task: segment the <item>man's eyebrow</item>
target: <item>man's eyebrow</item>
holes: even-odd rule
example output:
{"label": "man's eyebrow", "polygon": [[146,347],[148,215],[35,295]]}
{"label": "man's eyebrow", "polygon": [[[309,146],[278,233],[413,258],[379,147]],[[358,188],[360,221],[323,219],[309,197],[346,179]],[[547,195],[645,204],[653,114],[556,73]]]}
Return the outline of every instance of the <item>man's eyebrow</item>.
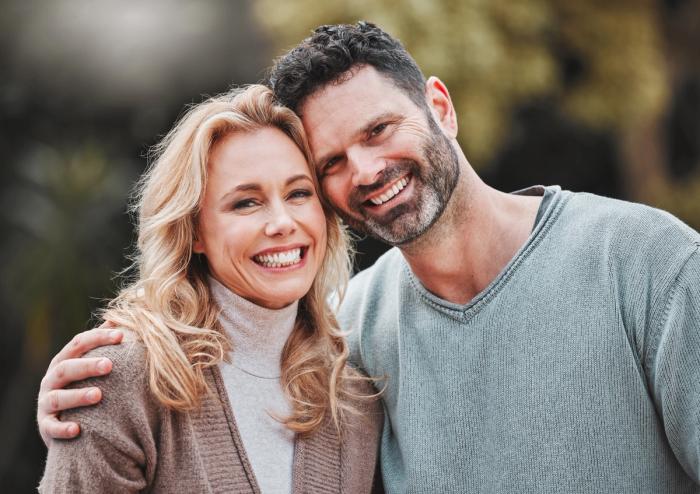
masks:
{"label": "man's eyebrow", "polygon": [[396,113],[387,111],[378,115],[374,116],[361,130],[356,133],[356,137],[359,135],[366,135],[370,133],[373,128],[383,121],[390,120],[396,120],[400,117]]}
{"label": "man's eyebrow", "polygon": [[[362,127],[353,134],[353,140],[357,140],[360,137],[366,135],[377,125],[381,122],[387,120],[396,120],[400,119],[400,116],[394,112],[388,111],[372,116],[370,120]],[[324,155],[319,159],[315,160],[314,166],[317,170],[325,163],[338,154],[331,152]]]}

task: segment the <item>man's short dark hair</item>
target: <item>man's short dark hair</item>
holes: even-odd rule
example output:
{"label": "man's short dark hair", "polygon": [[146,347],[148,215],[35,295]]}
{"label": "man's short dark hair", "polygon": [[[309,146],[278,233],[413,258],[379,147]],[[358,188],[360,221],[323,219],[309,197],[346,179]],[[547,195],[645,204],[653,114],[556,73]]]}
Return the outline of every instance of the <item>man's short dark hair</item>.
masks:
{"label": "man's short dark hair", "polygon": [[352,68],[362,65],[369,65],[392,80],[395,85],[406,93],[412,101],[422,108],[426,108],[425,95],[425,78],[418,66],[399,41],[395,39],[372,23],[361,21],[356,24],[326,25],[318,27],[311,36],[302,41],[299,45],[277,60],[270,73],[268,81],[280,103],[297,111],[306,98],[327,84],[343,80]]}

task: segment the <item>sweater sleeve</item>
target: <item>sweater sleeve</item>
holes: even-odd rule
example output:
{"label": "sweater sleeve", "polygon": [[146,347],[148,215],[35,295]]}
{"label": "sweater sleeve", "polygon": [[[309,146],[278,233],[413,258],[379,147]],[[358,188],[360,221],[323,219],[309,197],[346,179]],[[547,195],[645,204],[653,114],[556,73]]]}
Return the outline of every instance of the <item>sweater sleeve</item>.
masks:
{"label": "sweater sleeve", "polygon": [[102,389],[103,399],[98,405],[66,411],[62,415],[62,419],[79,422],[81,429],[80,437],[72,440],[53,440],[50,446],[44,474],[38,490],[43,493],[104,492],[124,493],[141,491],[149,485],[155,461],[155,443],[152,430],[157,421],[153,411],[157,408],[148,389],[145,368],[145,354],[142,347],[137,342],[128,342],[118,346],[104,347],[91,352],[89,356],[105,356],[113,361],[113,370],[109,375],[77,383],[74,387],[97,386]]}
{"label": "sweater sleeve", "polygon": [[39,488],[40,493],[112,492],[117,493],[129,493],[142,491],[147,485],[142,465],[138,457],[139,455],[130,444],[116,444],[96,431],[82,432],[80,439],[72,441],[55,441],[50,447],[44,475]]}
{"label": "sweater sleeve", "polygon": [[681,269],[669,291],[660,324],[654,339],[652,391],[671,447],[683,468],[696,482],[700,482],[700,254],[698,245]]}
{"label": "sweater sleeve", "polygon": [[[341,447],[343,487],[343,492],[379,494],[383,492],[378,464],[379,458],[379,443],[381,435],[383,420],[383,411],[379,397],[372,399],[356,399],[353,404],[356,408],[356,412],[348,414],[346,428]],[[367,381],[359,381],[353,384],[353,392],[360,396],[365,397],[376,394],[376,389]]]}

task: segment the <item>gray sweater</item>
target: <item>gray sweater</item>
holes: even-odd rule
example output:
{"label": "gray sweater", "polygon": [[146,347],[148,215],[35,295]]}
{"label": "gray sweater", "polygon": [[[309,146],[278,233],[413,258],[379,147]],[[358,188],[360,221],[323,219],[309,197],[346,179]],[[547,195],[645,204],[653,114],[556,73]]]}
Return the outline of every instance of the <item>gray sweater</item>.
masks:
{"label": "gray sweater", "polygon": [[639,205],[551,188],[551,200],[545,201],[530,238],[494,281],[465,306],[449,303],[428,292],[412,273],[398,249],[390,250],[371,268],[355,277],[341,311],[341,325],[350,330],[353,359],[371,375],[389,376],[384,399],[387,412],[381,446],[381,462],[386,492],[555,493],[700,493],[700,235],[665,212]]}

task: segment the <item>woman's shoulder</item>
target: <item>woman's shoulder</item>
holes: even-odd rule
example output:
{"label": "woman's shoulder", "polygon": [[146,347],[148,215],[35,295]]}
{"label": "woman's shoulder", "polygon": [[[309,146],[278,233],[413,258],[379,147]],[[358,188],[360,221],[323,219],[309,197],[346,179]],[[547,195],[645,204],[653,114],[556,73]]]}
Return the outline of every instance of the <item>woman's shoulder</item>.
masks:
{"label": "woman's shoulder", "polygon": [[150,390],[146,349],[142,342],[129,332],[125,331],[125,337],[120,344],[98,347],[86,353],[83,357],[100,358],[108,358],[112,363],[111,371],[107,374],[72,383],[69,388],[77,389],[91,387],[99,388],[102,396],[97,405],[85,407],[68,411],[62,414],[62,420],[70,419],[80,421],[88,421],[102,417],[109,416],[117,417],[132,414],[150,414],[157,405]]}
{"label": "woman's shoulder", "polygon": [[108,358],[112,363],[112,368],[110,373],[103,376],[87,380],[86,384],[92,385],[98,382],[108,386],[118,386],[122,383],[127,384],[133,389],[139,383],[148,383],[143,378],[148,374],[147,355],[145,346],[132,331],[122,330],[125,334],[122,343],[98,347],[86,353],[83,357],[98,358]]}
{"label": "woman's shoulder", "polygon": [[137,456],[142,454],[138,445],[151,444],[153,440],[153,434],[168,417],[170,411],[161,405],[150,390],[146,348],[140,341],[127,335],[121,344],[99,347],[87,353],[87,357],[106,357],[112,361],[112,369],[108,374],[73,383],[70,388],[96,387],[101,391],[100,401],[94,405],[64,411],[61,415],[61,421],[74,421],[80,425],[80,437],[71,450],[96,444],[110,444],[122,451],[130,451]]}
{"label": "woman's shoulder", "polygon": [[157,405],[149,390],[145,346],[135,339],[127,337],[121,344],[99,347],[84,355],[88,357],[106,357],[112,361],[112,371],[105,375],[73,383],[70,388],[98,387],[102,394],[98,404],[67,410],[61,413],[61,421],[73,421],[79,424],[80,433],[77,438],[66,441],[55,440],[51,444],[44,477],[40,488],[41,492],[75,492],[87,490],[105,492],[115,490],[132,492],[146,487],[146,479],[151,466],[155,464],[156,438],[155,434],[164,417],[163,408]]}

